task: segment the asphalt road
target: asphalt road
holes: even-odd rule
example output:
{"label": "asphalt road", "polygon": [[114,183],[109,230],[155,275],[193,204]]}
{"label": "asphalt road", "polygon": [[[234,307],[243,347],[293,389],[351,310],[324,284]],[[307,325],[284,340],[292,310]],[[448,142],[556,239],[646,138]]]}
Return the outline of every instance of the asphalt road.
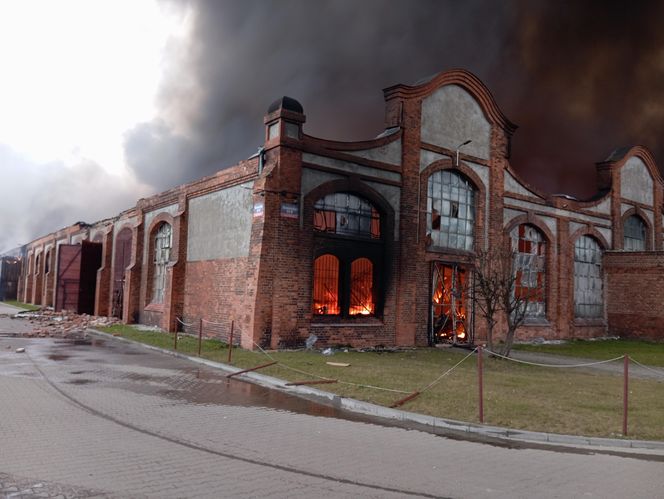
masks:
{"label": "asphalt road", "polygon": [[[595,497],[662,498],[664,487],[663,462],[606,455],[589,455],[532,449],[512,449],[449,439],[422,432],[381,425],[237,380],[228,381],[222,373],[120,342],[101,340],[75,343],[65,340],[0,338],[0,493],[7,497],[197,497],[466,497],[470,498]],[[0,319],[0,332],[12,329],[8,319]],[[25,347],[26,353],[16,353],[16,347]]]}

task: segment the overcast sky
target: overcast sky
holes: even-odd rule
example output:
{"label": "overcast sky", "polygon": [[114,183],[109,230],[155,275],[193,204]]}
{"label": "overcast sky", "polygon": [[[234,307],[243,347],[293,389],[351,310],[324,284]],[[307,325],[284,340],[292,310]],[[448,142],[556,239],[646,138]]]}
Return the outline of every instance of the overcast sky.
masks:
{"label": "overcast sky", "polygon": [[363,140],[382,132],[383,112],[382,87],[412,82],[447,68],[467,68],[485,82],[508,118],[520,126],[514,137],[511,162],[528,182],[545,191],[587,196],[594,194],[594,163],[605,158],[616,147],[641,143],[651,149],[660,165],[664,163],[664,45],[659,23],[664,16],[664,2],[554,1],[276,0],[213,0],[207,1],[99,0],[7,0],[0,5],[0,252],[80,220],[94,222],[134,205],[137,199],[213,172],[252,155],[263,140],[263,115],[272,101],[286,94],[302,102],[307,118],[305,133],[334,139]]}

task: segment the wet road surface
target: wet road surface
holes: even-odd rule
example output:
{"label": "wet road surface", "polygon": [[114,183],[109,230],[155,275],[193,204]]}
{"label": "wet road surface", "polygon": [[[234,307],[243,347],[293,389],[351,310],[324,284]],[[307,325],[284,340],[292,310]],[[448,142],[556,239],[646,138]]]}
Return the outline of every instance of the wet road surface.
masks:
{"label": "wet road surface", "polygon": [[[629,497],[660,497],[664,482],[661,463],[606,455],[581,455],[530,449],[511,449],[448,439],[420,432],[371,424],[368,420],[338,413],[335,409],[236,380],[227,380],[222,373],[124,343],[97,339],[88,342],[0,337],[0,494],[10,495],[25,490],[23,497],[159,497]],[[27,348],[24,354],[14,352],[20,346]]]}

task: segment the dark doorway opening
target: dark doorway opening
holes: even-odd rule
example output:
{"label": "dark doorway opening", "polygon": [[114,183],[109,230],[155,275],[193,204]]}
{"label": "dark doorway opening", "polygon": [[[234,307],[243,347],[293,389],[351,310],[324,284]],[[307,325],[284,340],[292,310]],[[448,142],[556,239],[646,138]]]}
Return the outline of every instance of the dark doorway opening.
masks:
{"label": "dark doorway opening", "polygon": [[115,252],[113,266],[113,277],[112,304],[111,315],[118,318],[122,318],[123,314],[123,309],[125,282],[125,272],[131,261],[132,241],[132,231],[126,227],[117,235],[114,246]]}
{"label": "dark doorway opening", "polygon": [[97,270],[101,267],[102,253],[102,244],[84,241],[79,245],[60,245],[58,253],[58,272],[57,279],[56,310],[70,310],[80,314],[84,313],[92,315],[94,311]]}

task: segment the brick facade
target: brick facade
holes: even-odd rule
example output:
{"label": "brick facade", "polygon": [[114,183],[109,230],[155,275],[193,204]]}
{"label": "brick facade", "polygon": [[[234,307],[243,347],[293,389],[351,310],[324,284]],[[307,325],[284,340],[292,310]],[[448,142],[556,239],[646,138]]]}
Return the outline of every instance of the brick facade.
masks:
{"label": "brick facade", "polygon": [[[89,226],[80,223],[29,243],[19,291],[23,301],[52,305],[57,284],[57,246],[89,240],[102,244],[102,265],[97,271],[95,312],[106,316],[117,311],[126,323],[138,322],[196,333],[202,322],[205,335],[228,338],[231,321],[241,344],[248,349],[258,344],[274,347],[298,345],[312,333],[320,339],[318,344],[383,345],[426,345],[435,341],[434,269],[444,268],[471,279],[475,250],[510,245],[510,233],[524,224],[541,236],[546,252],[542,257],[545,307],[518,331],[518,338],[585,338],[614,334],[660,338],[664,333],[664,316],[657,315],[657,287],[662,272],[662,180],[651,154],[641,146],[618,150],[598,166],[598,195],[587,201],[539,192],[523,182],[509,164],[511,138],[517,128],[502,113],[486,86],[466,70],[444,72],[419,85],[398,85],[385,89],[385,132],[372,140],[346,143],[312,137],[304,134],[305,114],[299,102],[286,97],[273,103],[265,118],[265,143],[257,155],[218,173],[143,200],[117,217]],[[472,221],[459,230],[472,240],[472,248],[457,249],[453,244],[433,244],[434,218],[441,215],[429,199],[431,178],[441,172],[468,183],[473,191]],[[379,215],[380,233],[373,241],[341,232],[321,232],[314,222],[317,202],[338,192],[369,203]],[[575,282],[575,244],[583,237],[591,238],[604,252],[601,281],[601,314],[583,315]],[[314,308],[314,261],[327,253],[337,259],[334,290],[341,311],[336,315]],[[353,315],[349,306],[359,288],[351,268],[358,259],[370,262],[373,313]],[[165,267],[163,300],[155,302],[155,234],[164,223],[171,227],[170,255]],[[484,323],[469,297],[456,296],[466,307],[454,318],[480,341],[485,337]],[[644,251],[623,252],[624,224],[634,215],[642,222]],[[120,231],[131,231],[131,243],[125,242],[131,258],[115,258]],[[343,227],[348,218],[340,212],[333,216]],[[51,261],[49,275],[43,269],[47,252]],[[458,205],[453,202],[451,220],[456,224]],[[638,304],[619,304],[632,294]],[[652,279],[652,286],[634,286],[643,279]],[[500,336],[505,321],[502,317],[496,332]],[[580,273],[577,285],[587,286]],[[634,287],[645,296],[634,296]]]}

